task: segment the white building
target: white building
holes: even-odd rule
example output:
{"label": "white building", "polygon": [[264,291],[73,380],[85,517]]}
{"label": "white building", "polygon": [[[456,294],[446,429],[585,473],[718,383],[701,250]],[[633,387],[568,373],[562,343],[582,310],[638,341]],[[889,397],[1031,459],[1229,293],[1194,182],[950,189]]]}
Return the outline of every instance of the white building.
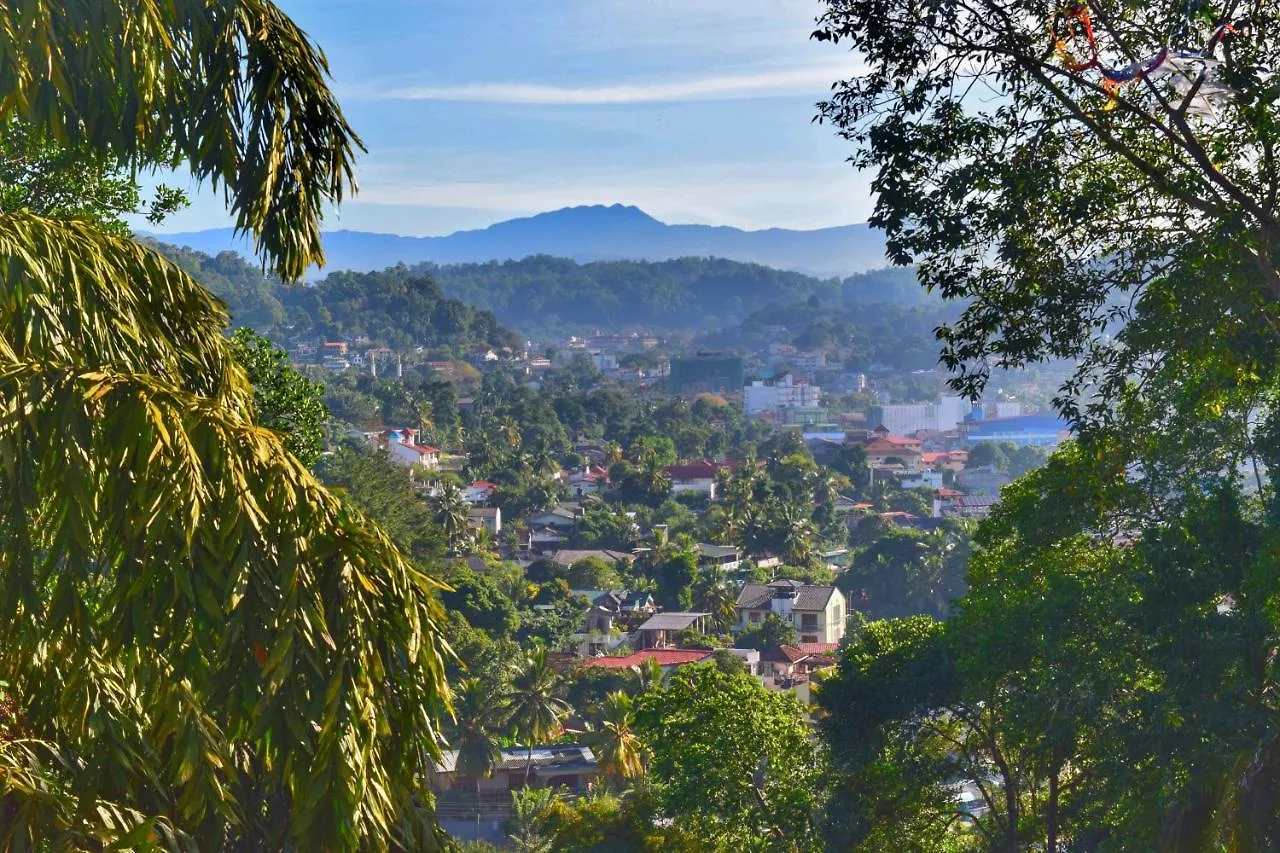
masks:
{"label": "white building", "polygon": [[817,408],[821,402],[821,387],[801,381],[797,381],[790,372],[771,380],[756,380],[744,388],[743,402],[745,413],[749,415],[775,412],[784,408]]}
{"label": "white building", "polygon": [[936,403],[896,404],[886,404],[873,408],[873,420],[880,420],[872,426],[884,425],[893,435],[910,435],[922,430],[943,432],[955,429],[964,420],[965,410],[962,398],[953,396],[940,396]]}

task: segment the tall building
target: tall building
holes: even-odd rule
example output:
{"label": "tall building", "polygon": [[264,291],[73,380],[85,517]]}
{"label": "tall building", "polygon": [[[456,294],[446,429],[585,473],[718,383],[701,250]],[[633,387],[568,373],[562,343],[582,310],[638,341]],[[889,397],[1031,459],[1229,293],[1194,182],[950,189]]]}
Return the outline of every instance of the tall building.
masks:
{"label": "tall building", "polygon": [[816,408],[821,404],[821,387],[802,381],[797,381],[790,372],[771,380],[757,380],[743,388],[744,412],[749,415],[776,412],[783,409]]}
{"label": "tall building", "polygon": [[675,396],[705,392],[737,392],[744,384],[743,358],[718,352],[701,351],[692,357],[671,359],[668,386],[671,393]]}
{"label": "tall building", "polygon": [[962,398],[953,396],[940,396],[936,403],[888,404],[872,407],[870,421],[872,427],[883,425],[892,435],[909,435],[922,430],[943,432],[955,429],[963,421],[965,412]]}

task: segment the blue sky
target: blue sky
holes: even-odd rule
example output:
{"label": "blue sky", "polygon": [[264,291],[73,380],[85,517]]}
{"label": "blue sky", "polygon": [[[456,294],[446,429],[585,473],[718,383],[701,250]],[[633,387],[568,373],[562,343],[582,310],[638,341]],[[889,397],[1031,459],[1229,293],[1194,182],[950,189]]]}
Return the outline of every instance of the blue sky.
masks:
{"label": "blue sky", "polygon": [[[849,145],[809,119],[832,81],[857,73],[855,57],[843,49],[809,40],[818,0],[276,0],[319,43],[329,57],[340,102],[370,151],[359,162],[360,194],[327,220],[326,226],[422,235],[443,233],[573,204],[634,203],[664,221],[771,227],[811,228],[866,220],[871,204],[866,180],[845,163]],[[163,230],[191,230],[229,224],[212,195],[200,195],[191,209],[171,219]]]}

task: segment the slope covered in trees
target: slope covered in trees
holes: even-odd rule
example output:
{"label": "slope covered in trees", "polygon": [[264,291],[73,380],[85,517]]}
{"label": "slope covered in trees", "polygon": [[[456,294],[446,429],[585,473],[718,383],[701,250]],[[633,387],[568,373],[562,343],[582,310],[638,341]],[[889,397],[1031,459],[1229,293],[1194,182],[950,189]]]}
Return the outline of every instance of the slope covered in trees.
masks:
{"label": "slope covered in trees", "polygon": [[492,313],[446,297],[430,277],[402,266],[366,273],[341,272],[332,274],[314,285],[285,284],[268,277],[236,253],[227,251],[213,257],[198,251],[161,244],[153,244],[227,304],[235,325],[249,326],[277,337],[302,334],[335,338],[365,334],[375,343],[399,348],[414,345],[451,348],[481,345],[498,347],[518,344],[519,338],[501,325]]}
{"label": "slope covered in trees", "polygon": [[611,261],[580,264],[565,258],[537,256],[514,261],[450,265],[421,264],[411,269],[431,275],[448,295],[493,311],[503,321],[529,333],[634,326],[660,330],[706,330],[742,321],[755,311],[772,304],[786,304],[814,299],[828,305],[848,305],[890,301],[919,302],[924,295],[911,270],[882,270],[845,279],[822,279],[763,266],[715,258],[687,257],[663,262]]}

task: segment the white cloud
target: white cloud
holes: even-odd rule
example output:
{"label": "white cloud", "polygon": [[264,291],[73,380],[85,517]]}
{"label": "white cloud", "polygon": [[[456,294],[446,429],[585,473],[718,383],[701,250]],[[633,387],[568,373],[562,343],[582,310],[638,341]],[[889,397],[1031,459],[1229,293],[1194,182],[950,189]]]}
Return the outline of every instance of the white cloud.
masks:
{"label": "white cloud", "polygon": [[365,87],[348,95],[366,99],[389,100],[423,100],[538,105],[606,105],[713,100],[793,94],[819,94],[825,92],[834,80],[851,76],[859,70],[851,60],[838,64],[826,64],[776,70],[699,77],[690,79],[629,83],[599,86],[561,86],[519,82],[480,82],[457,85],[418,85],[395,88]]}

